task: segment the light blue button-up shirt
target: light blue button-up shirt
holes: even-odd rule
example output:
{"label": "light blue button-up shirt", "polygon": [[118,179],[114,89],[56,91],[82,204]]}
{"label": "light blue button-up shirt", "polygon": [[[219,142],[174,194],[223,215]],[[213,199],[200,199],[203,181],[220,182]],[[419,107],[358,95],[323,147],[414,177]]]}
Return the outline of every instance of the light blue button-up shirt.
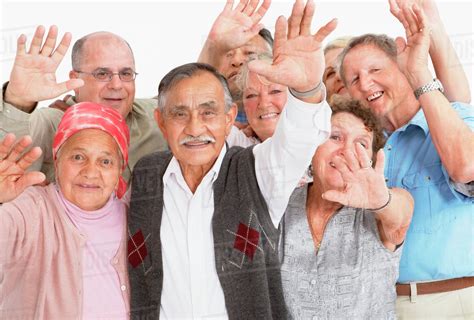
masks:
{"label": "light blue button-up shirt", "polygon": [[[406,238],[400,263],[400,269],[399,282],[425,281],[474,276],[474,199],[456,191],[433,143],[423,111],[420,109],[408,124],[395,131],[389,138],[384,149],[386,156],[385,176],[389,187],[400,187],[409,191],[415,200],[414,214]],[[468,105],[454,102],[452,106],[468,126],[474,131],[474,108]],[[459,143],[464,143],[460,137]]]}

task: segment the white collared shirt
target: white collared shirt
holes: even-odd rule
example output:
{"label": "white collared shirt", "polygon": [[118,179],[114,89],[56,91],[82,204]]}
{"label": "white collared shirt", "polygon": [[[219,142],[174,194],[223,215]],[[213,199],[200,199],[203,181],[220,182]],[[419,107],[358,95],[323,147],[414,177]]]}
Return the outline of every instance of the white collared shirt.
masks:
{"label": "white collared shirt", "polygon": [[[212,229],[212,219],[214,212],[214,199],[213,184],[216,180],[227,148],[224,146],[213,166],[203,179],[193,195],[183,177],[178,161],[173,157],[163,177],[164,193],[164,203],[161,227],[161,235],[163,266],[163,286],[161,298],[160,319],[228,319],[224,296],[216,270],[214,254],[214,245]],[[267,203],[273,223],[277,228],[284,213],[290,196],[310,162],[317,147],[329,137],[331,110],[325,101],[317,105],[305,103],[293,97],[289,94],[287,104],[282,113],[273,137],[254,147],[255,165],[258,185]]]}

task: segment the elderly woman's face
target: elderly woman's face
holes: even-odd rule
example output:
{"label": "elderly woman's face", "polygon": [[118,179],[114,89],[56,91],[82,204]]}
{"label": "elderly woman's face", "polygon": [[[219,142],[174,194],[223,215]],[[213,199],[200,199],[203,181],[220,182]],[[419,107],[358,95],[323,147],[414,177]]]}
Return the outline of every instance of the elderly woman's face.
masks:
{"label": "elderly woman's face", "polygon": [[342,52],[344,48],[336,48],[328,51],[325,55],[325,63],[326,67],[323,76],[323,80],[325,84],[327,91],[327,100],[329,100],[333,94],[338,94],[349,98],[348,92],[339,76],[337,61],[338,63],[338,57]]}
{"label": "elderly woman's face", "polygon": [[56,164],[56,175],[61,191],[67,200],[84,210],[90,211],[102,208],[107,202],[112,193],[116,189],[121,172],[121,159],[120,152],[116,143],[112,136],[98,129],[85,129],[75,134],[69,138],[59,150],[58,157]]}
{"label": "elderly woman's face", "polygon": [[373,133],[366,128],[362,120],[347,112],[341,112],[332,116],[331,123],[331,132],[330,137],[325,143],[318,147],[312,161],[314,182],[320,184],[323,191],[331,189],[339,189],[344,187],[344,183],[341,176],[340,172],[334,168],[333,160],[337,156],[346,155],[352,153],[357,161],[356,145],[359,144],[366,150],[369,158],[371,159],[373,154],[372,146],[373,140]]}
{"label": "elderly woman's face", "polygon": [[263,141],[272,136],[275,130],[278,120],[287,100],[287,89],[285,86],[278,84],[269,82],[264,78],[259,76],[255,73],[249,71],[246,87],[243,91],[243,97],[242,102],[246,113],[247,119],[251,127],[258,137]]}

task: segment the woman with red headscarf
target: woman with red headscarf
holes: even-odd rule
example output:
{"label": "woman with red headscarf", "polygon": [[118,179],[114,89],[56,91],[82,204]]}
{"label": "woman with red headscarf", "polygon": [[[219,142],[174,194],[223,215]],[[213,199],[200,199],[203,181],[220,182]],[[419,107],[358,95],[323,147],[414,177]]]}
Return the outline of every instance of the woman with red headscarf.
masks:
{"label": "woman with red headscarf", "polygon": [[[126,232],[126,204],[120,198],[124,192],[125,186],[120,177],[128,159],[129,132],[125,122],[118,112],[111,108],[91,103],[81,103],[67,110],[59,126],[53,144],[53,151],[57,181],[47,186],[31,186],[13,200],[5,203],[0,208],[0,318],[42,319],[91,318],[128,319],[128,283],[125,246]],[[18,194],[21,187],[44,179],[40,173],[24,173],[25,168],[40,154],[39,150],[33,149],[27,153],[22,152],[30,141],[26,137],[12,147],[13,137],[7,136],[0,147],[0,187],[3,201]]]}

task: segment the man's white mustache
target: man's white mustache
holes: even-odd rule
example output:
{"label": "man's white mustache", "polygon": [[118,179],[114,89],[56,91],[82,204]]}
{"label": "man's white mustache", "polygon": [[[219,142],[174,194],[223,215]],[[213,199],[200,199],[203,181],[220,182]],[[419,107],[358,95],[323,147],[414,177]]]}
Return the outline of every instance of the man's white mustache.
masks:
{"label": "man's white mustache", "polygon": [[206,142],[215,143],[215,139],[213,137],[206,135],[202,135],[197,137],[191,136],[187,136],[183,139],[180,141],[180,145],[183,145],[190,142],[201,142],[208,143]]}

